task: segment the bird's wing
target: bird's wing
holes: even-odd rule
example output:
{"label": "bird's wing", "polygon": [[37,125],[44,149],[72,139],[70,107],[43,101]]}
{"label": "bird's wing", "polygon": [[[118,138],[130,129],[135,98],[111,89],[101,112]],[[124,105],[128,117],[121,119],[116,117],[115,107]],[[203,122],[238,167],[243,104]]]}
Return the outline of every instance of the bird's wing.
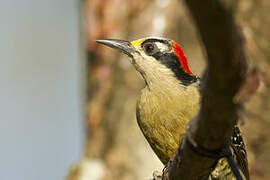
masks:
{"label": "bird's wing", "polygon": [[248,180],[249,180],[249,173],[248,168],[247,153],[245,147],[245,145],[240,131],[237,125],[235,125],[233,131],[233,133],[231,137],[231,146],[233,150],[233,154],[235,154],[237,162],[238,165],[240,169],[246,178]]}

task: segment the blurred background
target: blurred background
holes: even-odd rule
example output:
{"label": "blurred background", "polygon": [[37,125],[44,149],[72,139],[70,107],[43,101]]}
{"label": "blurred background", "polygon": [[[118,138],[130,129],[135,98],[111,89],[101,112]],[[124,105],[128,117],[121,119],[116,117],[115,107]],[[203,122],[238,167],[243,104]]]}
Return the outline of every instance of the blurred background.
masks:
{"label": "blurred background", "polygon": [[[135,114],[136,99],[141,89],[144,85],[139,75],[129,63],[127,57],[114,50],[99,45],[93,41],[100,38],[114,38],[132,40],[148,36],[161,36],[176,40],[183,48],[188,58],[191,70],[198,75],[202,75],[205,65],[204,50],[197,31],[187,10],[181,0],[85,0],[81,1],[71,0],[44,1],[40,0],[14,0],[0,4],[0,20],[1,24],[0,35],[0,80],[1,84],[0,93],[0,172],[0,180],[34,180],[38,179],[97,180],[128,180],[147,179],[151,177],[154,170],[162,170],[163,166],[152,151],[137,126]],[[245,36],[247,53],[251,64],[257,67],[260,72],[262,83],[258,93],[245,104],[246,110],[242,117],[242,130],[247,144],[249,164],[251,179],[262,180],[270,179],[270,130],[270,30],[270,16],[268,12],[270,5],[268,0],[238,0],[232,2],[237,21]]]}

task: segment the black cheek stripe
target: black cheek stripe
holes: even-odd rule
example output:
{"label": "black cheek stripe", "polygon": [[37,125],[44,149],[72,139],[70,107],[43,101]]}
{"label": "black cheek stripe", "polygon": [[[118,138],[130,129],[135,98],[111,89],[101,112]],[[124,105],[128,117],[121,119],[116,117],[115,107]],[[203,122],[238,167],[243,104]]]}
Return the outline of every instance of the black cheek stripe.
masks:
{"label": "black cheek stripe", "polygon": [[187,86],[197,81],[198,78],[195,76],[191,75],[188,73],[184,71],[177,57],[172,53],[167,53],[163,54],[159,52],[159,53],[154,54],[153,57],[161,63],[163,64],[170,69],[171,69],[177,78],[177,79],[181,81],[181,83]]}

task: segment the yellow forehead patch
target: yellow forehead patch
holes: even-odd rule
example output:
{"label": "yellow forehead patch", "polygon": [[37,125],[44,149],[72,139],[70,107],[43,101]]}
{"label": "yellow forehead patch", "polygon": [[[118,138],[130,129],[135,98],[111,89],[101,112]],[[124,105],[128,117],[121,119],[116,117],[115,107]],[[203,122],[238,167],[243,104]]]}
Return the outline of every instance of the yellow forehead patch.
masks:
{"label": "yellow forehead patch", "polygon": [[140,44],[146,39],[144,38],[136,40],[135,40],[130,43],[135,47],[138,46],[142,45]]}

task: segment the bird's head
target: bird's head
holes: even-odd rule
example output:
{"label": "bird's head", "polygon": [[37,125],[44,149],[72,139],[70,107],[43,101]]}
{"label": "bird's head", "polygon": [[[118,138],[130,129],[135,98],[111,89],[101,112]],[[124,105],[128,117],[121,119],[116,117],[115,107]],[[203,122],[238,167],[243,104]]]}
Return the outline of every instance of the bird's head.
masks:
{"label": "bird's head", "polygon": [[147,85],[151,86],[150,85],[158,83],[179,83],[182,85],[187,86],[197,81],[197,77],[190,71],[187,60],[183,50],[179,44],[172,40],[167,39],[163,38],[150,37],[137,40],[131,42],[123,40],[109,39],[104,39],[96,40],[96,42],[100,43],[119,50],[128,55],[131,59],[132,64],[135,66],[136,70],[140,72],[144,79]]}

